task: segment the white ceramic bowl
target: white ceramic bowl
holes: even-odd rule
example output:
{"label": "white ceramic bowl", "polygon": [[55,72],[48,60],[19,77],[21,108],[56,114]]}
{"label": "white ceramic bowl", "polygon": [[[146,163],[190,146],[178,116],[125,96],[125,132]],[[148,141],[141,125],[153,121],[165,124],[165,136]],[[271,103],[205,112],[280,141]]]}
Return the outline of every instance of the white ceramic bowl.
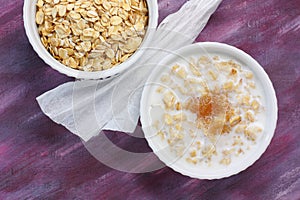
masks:
{"label": "white ceramic bowl", "polygon": [[35,22],[36,4],[37,0],[24,0],[23,15],[25,30],[28,38],[32,46],[39,56],[41,58],[49,65],[54,69],[68,76],[73,77],[80,79],[99,79],[108,78],[114,76],[123,72],[124,71],[137,61],[137,60],[142,54],[142,49],[148,45],[151,41],[153,37],[154,30],[156,29],[158,21],[158,6],[156,0],[147,0],[149,15],[148,28],[142,43],[138,50],[126,61],[110,69],[102,71],[92,72],[87,72],[73,69],[62,64],[51,55],[44,47],[41,42],[40,37],[38,33],[37,26]]}
{"label": "white ceramic bowl", "polygon": [[[273,86],[268,76],[262,67],[250,56],[244,52],[234,47],[224,44],[212,42],[205,42],[191,45],[174,52],[165,58],[154,70],[147,81],[142,95],[140,111],[143,130],[146,138],[149,145],[162,162],[176,171],[182,174],[193,178],[204,179],[218,179],[231,176],[244,170],[253,164],[266,150],[274,134],[277,121],[277,100]],[[148,127],[152,127],[150,114],[151,98],[156,99],[153,95],[155,94],[155,85],[160,82],[160,74],[170,71],[167,66],[172,66],[184,59],[188,60],[192,56],[202,56],[204,51],[206,55],[218,55],[232,59],[242,64],[252,71],[258,84],[262,87],[262,93],[265,99],[265,115],[267,118],[264,125],[264,131],[262,136],[257,143],[257,147],[249,154],[236,162],[217,170],[207,169],[202,170],[198,165],[193,166],[186,162],[180,162],[179,159],[173,159],[170,150],[165,150],[166,144]]]}

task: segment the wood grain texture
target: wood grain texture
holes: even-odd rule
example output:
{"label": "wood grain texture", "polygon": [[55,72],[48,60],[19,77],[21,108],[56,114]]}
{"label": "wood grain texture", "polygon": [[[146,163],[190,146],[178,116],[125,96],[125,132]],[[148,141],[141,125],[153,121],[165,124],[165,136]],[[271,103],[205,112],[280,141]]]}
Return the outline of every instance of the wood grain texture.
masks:
{"label": "wood grain texture", "polygon": [[[196,41],[216,41],[228,43],[242,49],[251,55],[264,67],[273,83],[278,97],[279,113],[278,125],[273,139],[268,149],[258,161],[244,172],[226,179],[211,181],[201,181],[182,176],[168,168],[145,174],[132,174],[120,172],[109,168],[99,162],[88,153],[78,138],[43,115],[36,102],[35,98],[44,92],[72,79],[66,77],[53,70],[42,61],[33,50],[26,37],[23,26],[22,11],[23,1],[19,0],[12,1],[1,1],[0,10],[0,189],[0,199],[257,199],[300,199],[300,69],[300,0],[224,0]],[[136,152],[144,152],[151,151],[144,140],[133,138],[121,133],[106,132],[111,140],[123,147]],[[180,7],[186,0],[159,0],[160,20]]]}

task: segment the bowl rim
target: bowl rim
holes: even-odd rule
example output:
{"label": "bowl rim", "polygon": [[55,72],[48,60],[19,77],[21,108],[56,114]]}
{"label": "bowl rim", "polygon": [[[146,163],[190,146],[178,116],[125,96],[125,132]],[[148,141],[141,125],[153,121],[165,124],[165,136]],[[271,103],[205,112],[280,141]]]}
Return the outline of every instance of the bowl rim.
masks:
{"label": "bowl rim", "polygon": [[209,180],[225,178],[239,173],[243,171],[255,163],[262,155],[268,147],[274,135],[277,123],[278,117],[278,108],[276,94],[272,83],[268,75],[257,61],[248,54],[241,50],[235,47],[231,46],[227,44],[215,42],[199,42],[184,47],[165,57],[157,66],[152,72],[149,77],[145,84],[155,83],[153,81],[158,74],[162,69],[158,66],[162,66],[170,61],[174,55],[181,55],[188,51],[192,49],[202,48],[207,49],[212,48],[223,49],[225,53],[233,53],[241,59],[238,60],[244,60],[251,63],[251,66],[247,66],[251,71],[253,70],[257,73],[259,73],[259,77],[257,77],[261,82],[263,89],[267,89],[266,93],[268,94],[269,101],[265,103],[271,106],[271,111],[272,116],[268,116],[269,126],[267,130],[265,128],[267,136],[262,142],[263,145],[259,147],[247,159],[240,163],[239,163],[238,167],[220,172],[220,170],[215,173],[214,172],[205,174],[195,174],[191,172],[176,166],[176,162],[169,164],[166,161],[165,155],[157,154],[157,146],[153,142],[151,138],[151,134],[147,134],[148,130],[145,126],[148,122],[149,118],[147,109],[147,103],[149,98],[151,87],[145,87],[142,93],[142,97],[140,103],[140,119],[147,143],[160,160],[175,171],[192,178],[203,179]]}
{"label": "bowl rim", "polygon": [[35,22],[36,4],[37,0],[24,0],[23,13],[24,26],[27,37],[30,43],[34,50],[43,61],[48,65],[57,71],[70,77],[73,77],[79,79],[104,79],[112,77],[117,76],[123,72],[127,69],[139,59],[142,55],[144,51],[143,49],[148,46],[151,42],[158,24],[158,7],[157,0],[146,0],[149,14],[147,30],[142,42],[140,46],[134,54],[129,57],[126,61],[107,70],[90,72],[73,69],[64,65],[54,58],[46,49],[42,44],[37,30],[37,26]]}

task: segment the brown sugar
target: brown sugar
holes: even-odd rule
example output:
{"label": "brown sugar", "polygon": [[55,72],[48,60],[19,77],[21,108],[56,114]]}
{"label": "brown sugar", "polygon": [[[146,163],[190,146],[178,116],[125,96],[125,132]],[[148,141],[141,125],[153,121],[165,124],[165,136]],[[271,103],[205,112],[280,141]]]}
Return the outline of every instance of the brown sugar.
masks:
{"label": "brown sugar", "polygon": [[198,103],[197,117],[200,118],[204,119],[211,116],[213,107],[213,104],[211,95],[207,94],[199,98]]}
{"label": "brown sugar", "polygon": [[198,124],[200,124],[199,128],[203,128],[209,131],[209,135],[223,134],[231,132],[231,127],[229,123],[232,115],[234,115],[234,109],[231,108],[230,104],[226,95],[217,92],[210,92],[207,94],[205,94],[200,97],[193,97],[188,100],[186,104],[186,109],[189,110],[197,115],[197,120]]}

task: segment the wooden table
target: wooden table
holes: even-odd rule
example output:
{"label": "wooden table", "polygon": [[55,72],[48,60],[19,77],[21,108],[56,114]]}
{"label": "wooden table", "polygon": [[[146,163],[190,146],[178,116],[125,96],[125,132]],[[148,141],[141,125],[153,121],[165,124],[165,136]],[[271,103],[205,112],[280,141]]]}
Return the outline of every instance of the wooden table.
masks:
{"label": "wooden table", "polygon": [[[224,0],[196,41],[215,41],[227,43],[242,49],[254,57],[265,69],[273,83],[278,97],[279,119],[275,135],[268,149],[258,161],[251,167],[239,174],[226,179],[210,181],[192,179],[181,175],[166,167],[155,172],[142,174],[131,174],[117,171],[107,167],[93,158],[84,147],[79,139],[64,128],[54,123],[42,113],[35,99],[39,95],[71,79],[55,71],[44,63],[33,50],[24,32],[22,14],[23,0],[17,0],[12,1],[1,1],[0,12],[0,144],[0,199],[258,199],[300,199],[300,65],[300,0]],[[144,139],[132,138],[122,133],[108,132],[109,138],[123,148],[138,152],[146,152],[150,151]],[[160,20],[177,10],[186,0],[159,0]]]}

